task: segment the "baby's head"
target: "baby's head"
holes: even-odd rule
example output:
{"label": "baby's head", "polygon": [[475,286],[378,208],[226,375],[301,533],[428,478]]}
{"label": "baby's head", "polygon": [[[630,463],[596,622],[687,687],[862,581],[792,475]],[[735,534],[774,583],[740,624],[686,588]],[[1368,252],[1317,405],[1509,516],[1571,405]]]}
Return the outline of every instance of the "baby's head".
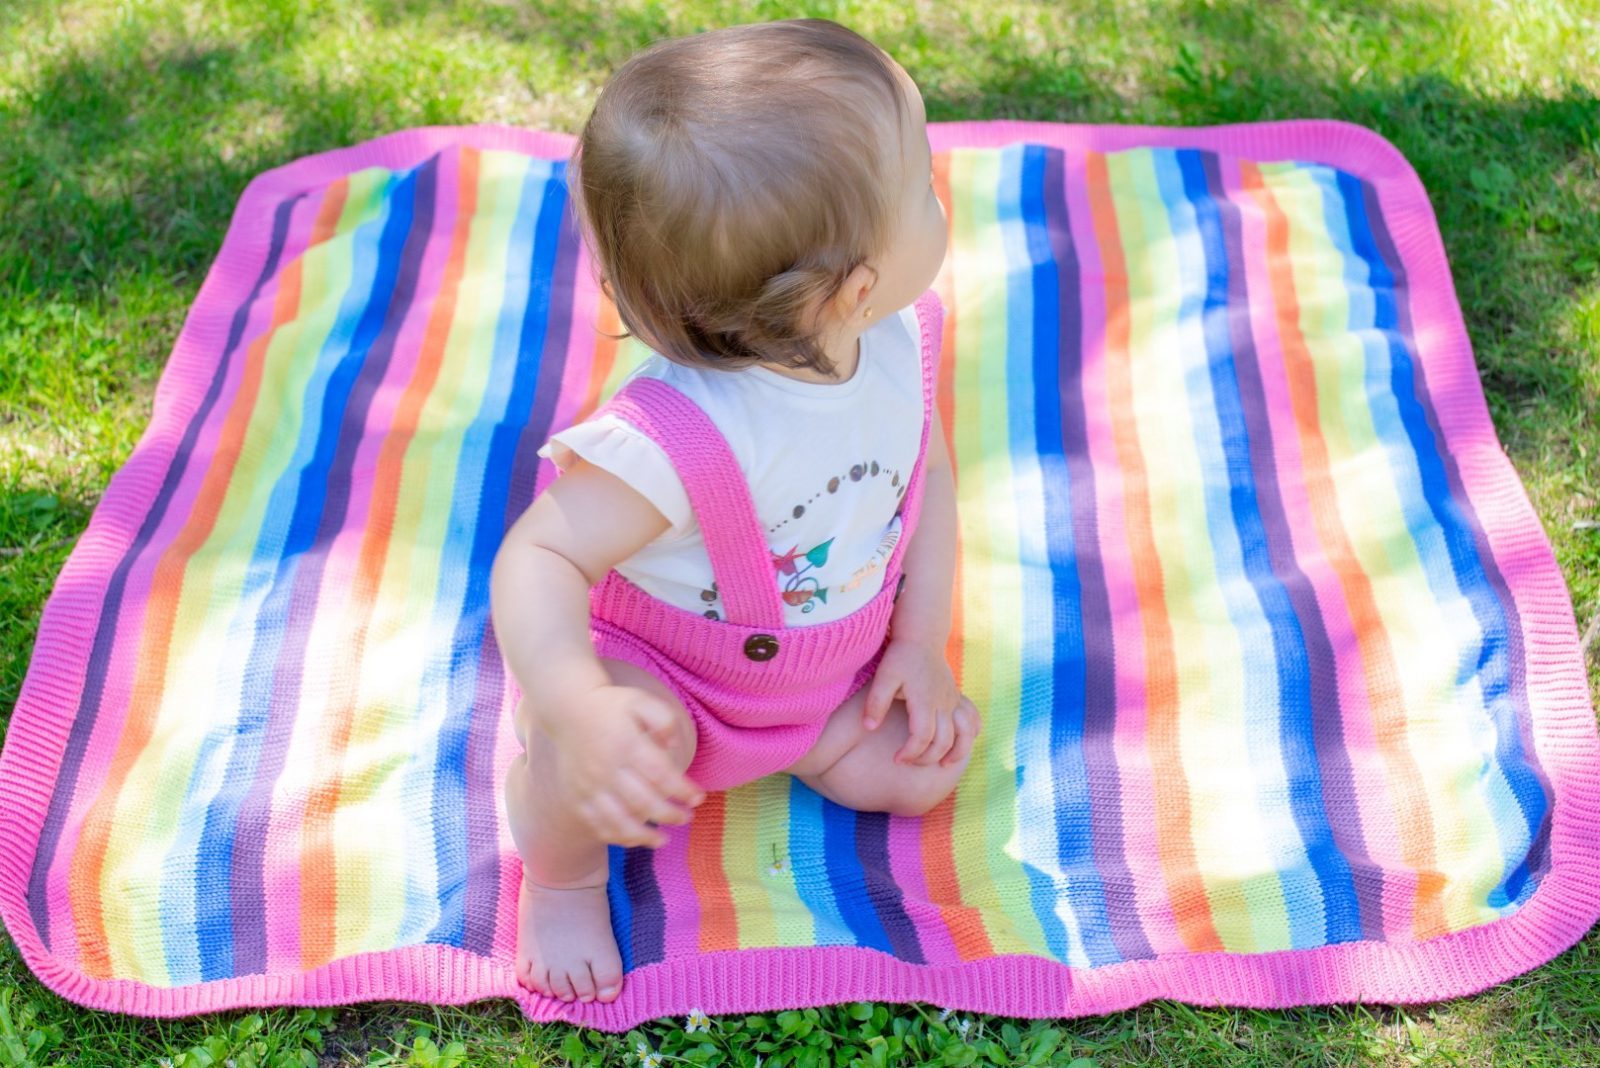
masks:
{"label": "baby's head", "polygon": [[909,304],[931,284],[944,257],[946,229],[942,207],[932,189],[923,103],[914,83],[890,57],[856,33],[824,19],[799,19],[732,27],[660,42],[627,61],[604,87],[574,149],[570,173],[574,207],[625,328],[664,356],[683,363],[735,368],[759,361],[832,373],[820,341],[825,335],[848,337]]}

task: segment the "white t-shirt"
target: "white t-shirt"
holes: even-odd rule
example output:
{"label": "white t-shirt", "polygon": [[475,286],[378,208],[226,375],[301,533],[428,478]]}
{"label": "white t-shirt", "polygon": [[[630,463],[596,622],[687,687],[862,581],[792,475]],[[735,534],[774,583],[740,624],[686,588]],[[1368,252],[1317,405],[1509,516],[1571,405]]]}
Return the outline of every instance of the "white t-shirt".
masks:
{"label": "white t-shirt", "polygon": [[[660,378],[697,403],[724,436],[746,479],[773,558],[775,578],[788,626],[811,625],[846,616],[863,605],[882,588],[884,567],[902,532],[897,511],[920,447],[923,415],[920,332],[913,304],[862,332],[857,370],[848,381],[831,384],[803,382],[758,365],[738,370],[686,367],[653,353],[631,374]],[[672,525],[615,570],[656,598],[712,618],[724,618],[724,604],[714,585],[710,561],[686,491],[663,449],[621,417],[608,413],[555,433],[539,452],[564,469],[575,454],[621,478],[653,504]]]}

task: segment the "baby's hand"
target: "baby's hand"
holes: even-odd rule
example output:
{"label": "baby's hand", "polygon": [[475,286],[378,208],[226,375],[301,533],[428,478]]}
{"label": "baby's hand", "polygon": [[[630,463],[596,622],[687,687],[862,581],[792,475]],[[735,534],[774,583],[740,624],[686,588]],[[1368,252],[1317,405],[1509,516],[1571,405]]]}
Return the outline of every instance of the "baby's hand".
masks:
{"label": "baby's hand", "polygon": [[576,811],[597,837],[614,844],[659,847],[666,842],[665,834],[646,823],[685,824],[691,815],[673,801],[692,807],[704,800],[704,792],[673,766],[668,754],[673,724],[671,712],[656,695],[633,687],[605,685],[579,696],[564,713],[545,716],[544,721],[560,752],[557,774]]}
{"label": "baby's hand", "polygon": [[905,702],[909,720],[909,737],[894,758],[897,763],[931,765],[936,762],[948,766],[965,758],[981,728],[979,714],[971,701],[959,692],[942,648],[907,639],[890,641],[870,685],[862,718],[867,729],[877,729],[897,695]]}

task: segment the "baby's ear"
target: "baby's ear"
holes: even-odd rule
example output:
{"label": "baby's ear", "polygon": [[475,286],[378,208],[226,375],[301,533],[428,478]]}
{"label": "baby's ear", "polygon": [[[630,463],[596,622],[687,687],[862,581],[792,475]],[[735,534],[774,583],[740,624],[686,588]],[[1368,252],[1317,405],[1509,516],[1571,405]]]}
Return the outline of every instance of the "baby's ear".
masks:
{"label": "baby's ear", "polygon": [[842,321],[847,320],[855,315],[872,291],[877,278],[877,272],[865,263],[861,263],[851,270],[830,303],[832,312]]}

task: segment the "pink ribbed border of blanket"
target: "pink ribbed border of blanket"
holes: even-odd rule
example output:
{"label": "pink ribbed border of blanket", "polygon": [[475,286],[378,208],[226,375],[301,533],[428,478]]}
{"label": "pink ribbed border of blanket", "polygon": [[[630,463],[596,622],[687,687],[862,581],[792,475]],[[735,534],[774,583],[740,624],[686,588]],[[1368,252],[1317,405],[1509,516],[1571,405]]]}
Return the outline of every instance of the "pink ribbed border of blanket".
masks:
{"label": "pink ribbed border of blanket", "polygon": [[1103,1014],[1163,996],[1193,1003],[1267,1007],[1352,1001],[1416,1002],[1470,994],[1546,962],[1581,939],[1600,914],[1600,838],[1583,835],[1600,826],[1600,750],[1569,595],[1539,521],[1493,431],[1430,204],[1415,171],[1389,142],[1365,128],[1338,121],[1312,120],[1211,127],[1086,126],[1004,121],[931,123],[933,148],[992,147],[1026,139],[1075,151],[1161,146],[1196,147],[1260,160],[1291,159],[1326,163],[1371,180],[1410,278],[1417,346],[1445,435],[1524,623],[1536,749],[1556,793],[1552,869],[1522,908],[1505,919],[1422,943],[1403,945],[1364,942],[1255,955],[1179,955],[1081,970],[1032,956],[997,957],[955,966],[915,966],[874,950],[834,947],[730,951],[656,963],[631,972],[617,1003],[571,1005],[522,992],[508,963],[430,944],[344,958],[308,974],[239,977],[178,988],[88,978],[48,954],[36,936],[24,898],[28,873],[66,740],[104,589],[151,503],[186,423],[200,402],[233,308],[248,295],[268,249],[271,206],[287,193],[318,186],[365,166],[405,167],[452,143],[565,156],[571,136],[495,126],[417,128],[295,161],[254,178],[240,198],[222,248],[191,309],[156,391],[152,421],[126,464],[116,473],[46,603],[29,671],[0,758],[0,914],[31,970],[51,989],[84,1006],[152,1016],[186,1015],[241,1006],[332,1004],[383,999],[458,1004],[491,997],[513,997],[534,1020],[560,1019],[611,1031],[694,1007],[713,1013],[758,1011],[856,1000],[928,1001],[962,1010],[1031,1017]]}

